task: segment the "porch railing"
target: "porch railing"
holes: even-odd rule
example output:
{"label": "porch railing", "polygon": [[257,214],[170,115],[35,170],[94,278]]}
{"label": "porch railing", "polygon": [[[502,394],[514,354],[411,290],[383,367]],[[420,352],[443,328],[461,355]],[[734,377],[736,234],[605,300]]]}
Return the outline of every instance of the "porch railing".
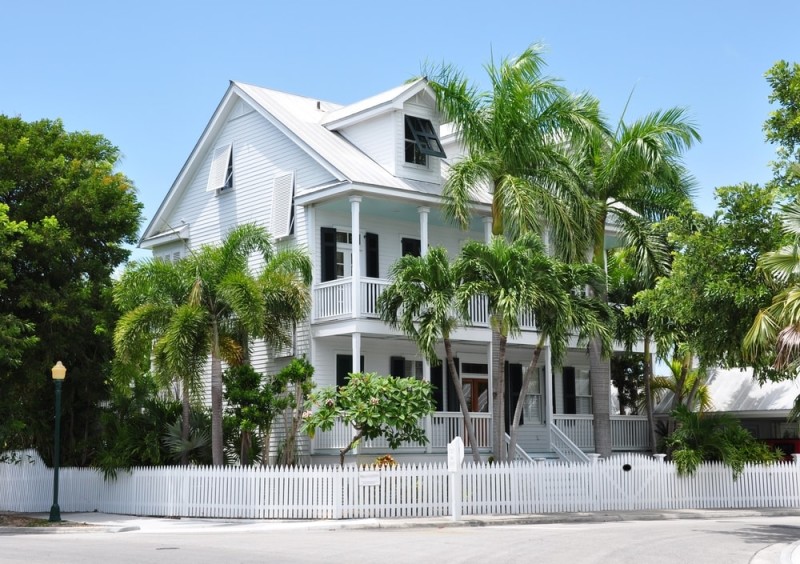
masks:
{"label": "porch railing", "polygon": [[[649,444],[647,424],[647,418],[643,416],[619,415],[611,415],[612,450],[619,451],[632,451],[639,450],[644,451],[649,449]],[[553,420],[556,426],[576,445],[581,449],[589,451],[594,450],[593,415],[575,414],[553,414]]]}
{"label": "porch railing", "polygon": [[[431,416],[429,443],[431,449],[437,451],[446,450],[448,444],[457,436],[461,436],[466,446],[469,447],[466,430],[464,426],[462,414],[457,412],[437,412]],[[334,450],[340,450],[350,443],[355,432],[352,427],[337,419],[332,429],[328,431],[317,431],[311,443],[313,451]],[[470,413],[479,448],[490,449],[490,432],[491,416],[487,413]],[[390,448],[383,438],[364,441],[359,448],[361,452],[379,450],[385,452]],[[414,443],[404,443],[399,449],[411,449],[418,450],[426,446]]]}
{"label": "porch railing", "polygon": [[[313,321],[352,317],[353,313],[352,300],[352,278],[342,278],[332,281],[324,282],[313,286]],[[380,295],[391,282],[385,279],[365,278],[361,280],[360,301],[358,312],[359,316],[374,318],[378,317],[377,303]],[[468,312],[471,325],[477,327],[488,327],[489,321],[487,300],[483,295],[472,299],[468,307]],[[521,327],[525,330],[535,330],[535,321],[532,313],[526,312],[520,316]]]}

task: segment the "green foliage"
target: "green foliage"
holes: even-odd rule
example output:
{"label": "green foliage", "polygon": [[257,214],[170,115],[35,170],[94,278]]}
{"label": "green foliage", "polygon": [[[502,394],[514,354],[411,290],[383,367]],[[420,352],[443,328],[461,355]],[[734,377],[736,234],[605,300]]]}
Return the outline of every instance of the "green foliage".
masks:
{"label": "green foliage", "polygon": [[101,135],[65,131],[60,121],[41,120],[33,123],[0,114],[0,302],[0,412],[4,421],[0,428],[0,448],[37,448],[48,461],[52,442],[52,419],[42,415],[53,412],[53,387],[49,370],[56,360],[62,360],[68,371],[63,387],[62,464],[83,465],[93,462],[99,413],[97,406],[108,399],[109,362],[112,357],[111,334],[117,315],[110,296],[111,274],[130,254],[124,245],[135,243],[142,209],[130,180],[116,170],[120,151]]}
{"label": "green foliage", "polygon": [[238,439],[238,456],[242,465],[248,465],[252,460],[260,458],[258,448],[254,448],[253,437],[258,432],[268,435],[270,427],[278,409],[276,402],[273,387],[268,384],[262,385],[263,375],[257,372],[249,365],[243,365],[230,368],[223,373],[223,382],[225,386],[224,397],[227,403],[225,408],[226,418],[230,429],[234,431]]}
{"label": "green foliage", "polygon": [[772,92],[769,97],[769,101],[778,105],[777,109],[773,110],[764,125],[767,141],[778,145],[778,159],[774,164],[775,179],[787,194],[797,197],[797,188],[800,183],[800,65],[782,60],[774,64],[765,75]]}
{"label": "green foliage", "polygon": [[[115,288],[115,299],[124,313],[115,331],[114,344],[120,356],[136,364],[149,354],[151,342],[156,372],[162,376],[162,381],[178,380],[191,392],[197,392],[206,360],[211,357],[212,452],[215,466],[224,463],[222,360],[233,366],[243,363],[250,337],[263,338],[271,347],[281,347],[290,341],[290,327],[307,316],[310,306],[311,263],[307,254],[299,250],[276,250],[266,229],[247,223],[231,230],[220,245],[204,245],[174,265],[152,260],[130,265]],[[254,252],[263,262],[261,273],[250,273],[249,261]]]}
{"label": "green foliage", "polygon": [[404,442],[426,444],[428,439],[419,423],[421,418],[433,412],[432,388],[430,383],[411,378],[397,378],[370,373],[351,373],[346,385],[339,388],[332,387],[324,388],[309,398],[303,429],[313,438],[317,429],[325,431],[330,430],[338,418],[355,428],[356,434],[351,443],[340,452],[340,462],[344,464],[344,456],[363,439],[385,438],[392,449],[396,449]]}
{"label": "green foliage", "polygon": [[718,209],[713,216],[708,217],[687,208],[664,222],[674,249],[671,276],[660,279],[655,287],[636,296],[637,306],[633,309],[647,312],[661,350],[670,354],[676,345],[693,352],[705,366],[721,365],[726,367],[745,366],[750,362],[763,364],[764,358],[742,358],[741,344],[756,313],[769,303],[772,293],[769,283],[759,270],[757,260],[760,255],[777,247],[782,239],[779,216],[774,211],[776,192],[772,188],[742,184],[717,189]]}
{"label": "green foliage", "polygon": [[738,420],[726,414],[712,415],[694,412],[684,406],[680,406],[671,414],[677,420],[677,429],[666,438],[666,444],[672,451],[671,456],[680,474],[693,474],[703,461],[719,461],[732,468],[735,478],[740,475],[747,463],[772,463],[781,459],[782,454],[772,450],[766,444],[756,440],[747,430],[742,427]]}

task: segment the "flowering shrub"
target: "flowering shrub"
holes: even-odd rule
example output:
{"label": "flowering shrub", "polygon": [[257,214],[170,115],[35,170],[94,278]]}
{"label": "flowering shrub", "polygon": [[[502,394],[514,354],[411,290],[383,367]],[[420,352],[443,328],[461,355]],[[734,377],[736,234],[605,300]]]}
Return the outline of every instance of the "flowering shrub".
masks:
{"label": "flowering shrub", "polygon": [[375,463],[374,461],[374,466],[381,468],[385,467],[389,468],[397,466],[397,463],[391,455],[387,454],[376,458]]}
{"label": "flowering shrub", "polygon": [[356,433],[350,444],[340,451],[340,461],[343,465],[345,455],[356,446],[361,439],[385,438],[391,448],[395,449],[404,442],[427,443],[427,437],[419,423],[420,419],[433,411],[432,388],[430,383],[411,378],[398,378],[370,373],[354,373],[349,375],[346,386],[324,388],[311,396],[305,409],[313,413],[304,419],[303,429],[313,438],[316,429],[331,430],[338,418],[355,428]]}

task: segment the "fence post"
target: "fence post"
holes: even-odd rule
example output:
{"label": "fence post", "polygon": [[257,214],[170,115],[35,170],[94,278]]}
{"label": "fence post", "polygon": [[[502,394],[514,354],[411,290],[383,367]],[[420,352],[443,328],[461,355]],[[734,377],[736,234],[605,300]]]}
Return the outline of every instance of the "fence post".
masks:
{"label": "fence post", "polygon": [[333,483],[333,519],[342,519],[342,506],[344,486],[343,482],[345,478],[344,473],[344,469],[340,466],[334,466],[332,475]]}
{"label": "fence post", "polygon": [[592,476],[592,480],[593,496],[592,495],[593,510],[596,511],[603,509],[601,505],[601,493],[599,490],[600,479],[598,474],[599,470],[598,460],[599,462],[601,455],[597,453],[588,453],[587,456],[589,457]]}
{"label": "fence post", "polygon": [[448,471],[450,490],[450,502],[451,520],[457,521],[461,518],[462,504],[462,467],[464,455],[464,445],[462,437],[458,436],[448,444]]}

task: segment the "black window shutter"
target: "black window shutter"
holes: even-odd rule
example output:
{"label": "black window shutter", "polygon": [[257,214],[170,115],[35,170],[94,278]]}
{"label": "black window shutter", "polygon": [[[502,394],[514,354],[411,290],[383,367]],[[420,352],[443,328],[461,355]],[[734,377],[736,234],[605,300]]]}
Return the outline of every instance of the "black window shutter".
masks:
{"label": "black window shutter", "polygon": [[[506,399],[507,403],[506,410],[506,431],[509,432],[510,426],[517,403],[521,393],[522,385],[522,364],[507,364],[506,381]],[[524,424],[524,415],[520,419],[520,424]]]}
{"label": "black window shutter", "polygon": [[[449,365],[447,368],[448,375],[447,380],[447,411],[460,411],[461,409],[452,379],[449,375]],[[455,369],[460,375],[460,364],[458,358],[454,358]]]}
{"label": "black window shutter", "polygon": [[563,396],[564,400],[564,414],[575,414],[576,410],[575,367],[564,367],[562,369]]}
{"label": "black window shutter", "polygon": [[443,365],[440,364],[436,366],[432,365],[430,371],[431,379],[431,383],[433,387],[433,400],[435,404],[435,410],[438,412],[444,412],[443,395],[444,386],[443,377]]}
{"label": "black window shutter", "polygon": [[321,281],[324,282],[336,279],[336,228],[321,227]]}
{"label": "black window shutter", "polygon": [[373,233],[365,233],[366,272],[366,276],[372,278],[379,278],[379,258],[378,235]]}
{"label": "black window shutter", "polygon": [[[336,384],[338,388],[347,384],[347,378],[352,371],[352,355],[344,355],[338,354],[336,357]],[[360,358],[360,371],[364,372],[364,357],[363,354]]]}
{"label": "black window shutter", "polygon": [[420,240],[416,239],[408,238],[401,238],[401,256],[409,255],[418,257],[421,256],[421,244]]}
{"label": "black window shutter", "polygon": [[394,377],[402,377],[406,376],[405,371],[405,361],[404,357],[392,356],[390,359],[390,375]]}

